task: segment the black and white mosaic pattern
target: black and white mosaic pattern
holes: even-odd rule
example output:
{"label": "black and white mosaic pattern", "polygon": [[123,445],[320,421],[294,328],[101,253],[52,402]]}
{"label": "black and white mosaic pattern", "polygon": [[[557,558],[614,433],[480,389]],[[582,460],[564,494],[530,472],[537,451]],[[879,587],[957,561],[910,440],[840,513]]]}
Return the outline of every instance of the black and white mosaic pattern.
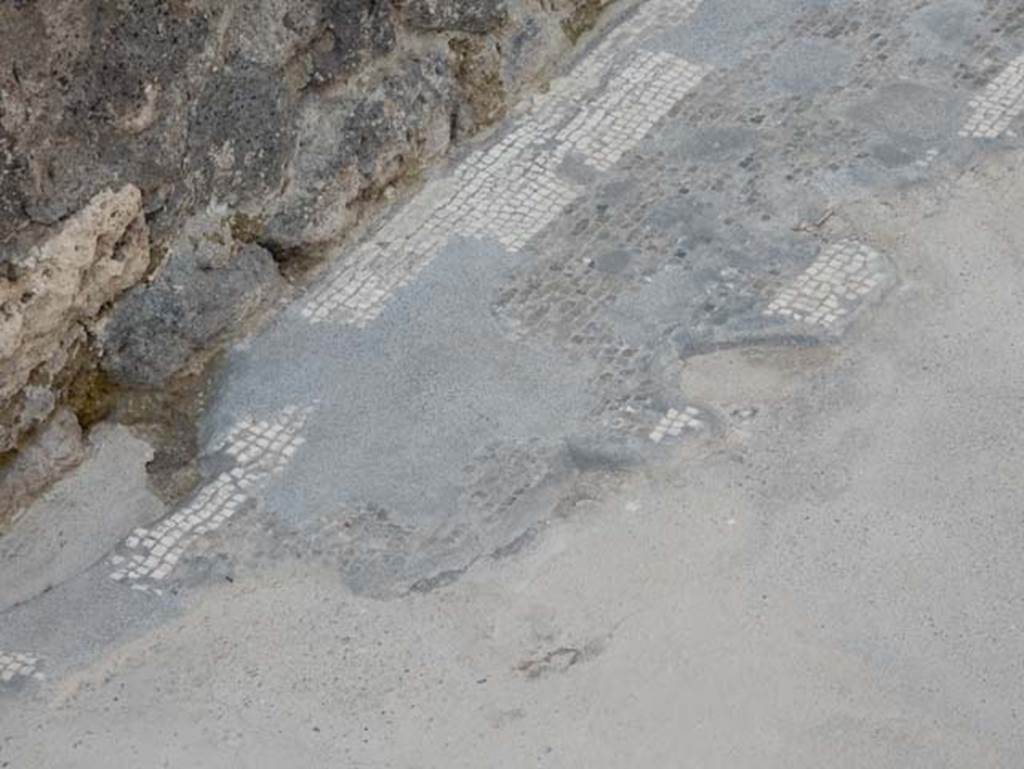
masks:
{"label": "black and white mosaic pattern", "polygon": [[815,261],[772,301],[765,312],[768,317],[776,316],[830,328],[843,318],[850,315],[865,297],[880,286],[885,278],[882,259],[878,253],[866,245],[848,240],[827,246]]}
{"label": "black and white mosaic pattern", "polygon": [[45,678],[39,670],[40,658],[30,654],[0,651],[0,689],[7,686],[11,686],[29,680],[41,681]]}
{"label": "black and white mosaic pattern", "polygon": [[300,433],[312,408],[287,407],[279,414],[267,420],[245,420],[233,428],[218,448],[235,462],[236,467],[221,473],[200,489],[187,505],[151,528],[137,528],[110,559],[111,579],[130,585],[135,590],[161,594],[157,585],[171,574],[189,547],[202,535],[218,530],[243,508],[254,490],[284,469],[304,440]]}
{"label": "black and white mosaic pattern", "polygon": [[971,114],[960,133],[962,137],[984,138],[991,139],[997,138],[1009,130],[1013,122],[1024,110],[1024,55],[1013,60],[970,104]]}

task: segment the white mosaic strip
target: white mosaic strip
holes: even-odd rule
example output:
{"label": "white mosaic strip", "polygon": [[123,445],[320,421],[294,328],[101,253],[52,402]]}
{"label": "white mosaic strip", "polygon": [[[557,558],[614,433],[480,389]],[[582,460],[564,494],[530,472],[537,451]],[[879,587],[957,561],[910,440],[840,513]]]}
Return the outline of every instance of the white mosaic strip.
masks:
{"label": "white mosaic strip", "polygon": [[1017,58],[986,87],[984,91],[970,102],[971,114],[960,132],[960,136],[978,138],[997,138],[1008,130],[1013,121],[1024,111],[1024,55]]}
{"label": "white mosaic strip", "polygon": [[301,313],[314,324],[329,318],[362,327],[377,317],[393,293],[414,278],[434,257],[450,236],[493,238],[514,253],[551,222],[582,192],[578,186],[557,176],[552,168],[564,153],[541,151],[532,124],[510,133],[505,139],[462,164],[451,179],[431,185],[423,194],[437,202],[431,209],[406,212],[387,223],[374,239],[359,247],[353,260],[336,271],[323,285],[311,293]]}
{"label": "white mosaic strip", "polygon": [[851,240],[846,240],[827,246],[811,265],[787,288],[781,291],[765,311],[765,316],[779,316],[828,328],[850,313],[864,297],[879,286],[884,279],[882,256],[868,246]]}
{"label": "white mosaic strip", "polygon": [[631,55],[636,47],[644,44],[647,39],[686,22],[700,6],[704,0],[648,0],[637,9],[630,19],[619,25],[607,35],[586,59],[582,67],[586,71],[606,68],[614,58],[624,55]]}
{"label": "white mosaic strip", "polygon": [[706,72],[704,68],[667,53],[641,52],[629,66],[610,81],[607,89],[590,108],[584,110],[558,134],[557,141],[567,143],[584,157],[588,164],[603,172],[611,169],[628,152],[634,149],[649,132],[683,97],[697,86]]}
{"label": "white mosaic strip", "polygon": [[0,651],[0,686],[13,684],[25,679],[41,681],[45,678],[38,669],[40,659],[30,654],[16,653]]}
{"label": "white mosaic strip", "polygon": [[524,141],[514,142],[509,146],[498,145],[508,154],[505,158],[495,158],[481,169],[467,169],[463,175],[465,184],[451,204],[458,216],[460,234],[467,236],[492,236],[510,251],[520,251],[530,239],[558,216],[582,191],[577,185],[559,178],[551,167],[560,155],[557,151],[550,156],[529,157],[531,153],[522,153]]}
{"label": "white mosaic strip", "polygon": [[199,490],[189,504],[151,528],[137,528],[109,560],[114,569],[110,575],[111,579],[131,585],[132,589],[160,594],[156,584],[169,576],[185,552],[200,536],[217,530],[241,509],[255,488],[283,470],[304,440],[300,433],[312,409],[291,406],[284,409],[279,415],[266,421],[244,420],[232,429],[217,449],[232,457],[237,464],[232,470],[222,472]]}
{"label": "white mosaic strip", "polygon": [[650,38],[685,23],[701,4],[703,0],[648,0],[626,21],[615,27],[598,45],[576,64],[568,75],[554,80],[545,94],[535,97],[533,121],[547,137],[590,101],[591,92],[598,88],[614,68],[617,60],[629,60],[637,54],[637,49],[650,44]]}
{"label": "white mosaic strip", "polygon": [[312,407],[287,406],[277,415],[268,420],[243,420],[231,430],[220,445],[220,449],[234,458],[238,465],[230,474],[244,491],[270,474],[275,474],[283,470],[304,440],[300,433],[312,411]]}
{"label": "white mosaic strip", "polygon": [[[417,276],[433,259],[451,236],[494,239],[510,252],[518,252],[582,193],[580,186],[558,174],[568,153],[577,151],[588,164],[606,172],[639,142],[705,74],[705,70],[670,54],[635,49],[654,35],[686,20],[700,4],[700,0],[650,0],[628,21],[619,26],[566,76],[553,82],[548,92],[534,100],[533,108],[501,142],[470,154],[448,179],[431,182],[415,199],[310,293],[300,313],[313,324],[331,320],[362,327],[376,319],[395,292]],[[629,56],[622,71],[609,78],[617,59]]]}
{"label": "white mosaic strip", "polygon": [[667,437],[673,438],[679,437],[684,430],[699,430],[703,428],[705,423],[700,419],[700,411],[693,407],[687,407],[682,410],[670,409],[660,421],[656,428],[650,433],[650,439],[656,443],[660,443]]}

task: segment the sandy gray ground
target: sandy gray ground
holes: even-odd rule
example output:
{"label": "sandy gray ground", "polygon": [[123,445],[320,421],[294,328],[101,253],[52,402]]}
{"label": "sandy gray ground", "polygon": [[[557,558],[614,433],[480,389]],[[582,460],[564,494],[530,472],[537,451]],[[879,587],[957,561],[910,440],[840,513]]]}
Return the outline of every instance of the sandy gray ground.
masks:
{"label": "sandy gray ground", "polygon": [[[172,575],[140,592],[113,580],[107,558],[0,615],[0,651],[37,654],[43,680],[23,676],[0,690],[0,766],[365,767],[922,767],[1024,766],[1024,581],[1020,437],[1023,433],[1024,157],[1012,125],[995,138],[960,136],[975,97],[1024,51],[1024,12],[1011,2],[831,2],[705,0],[691,16],[638,43],[708,67],[703,80],[614,167],[600,174],[569,157],[565,172],[586,190],[521,251],[484,238],[456,237],[365,326],[308,323],[296,302],[264,334],[233,351],[207,424],[209,478],[233,466],[216,441],[241,419],[307,408],[300,446],[281,473],[260,481],[228,524],[194,539]],[[879,284],[832,327],[765,315],[772,301],[824,251],[848,241],[867,245],[881,260]],[[666,411],[690,406],[703,425],[658,442],[650,438]]]}

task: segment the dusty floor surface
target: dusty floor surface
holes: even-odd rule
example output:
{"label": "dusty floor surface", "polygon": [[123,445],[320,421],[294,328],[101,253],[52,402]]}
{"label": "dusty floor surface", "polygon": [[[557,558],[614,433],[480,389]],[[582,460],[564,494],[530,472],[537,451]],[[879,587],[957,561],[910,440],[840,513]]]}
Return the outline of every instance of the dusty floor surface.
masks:
{"label": "dusty floor surface", "polygon": [[[205,485],[181,510],[157,510],[130,467],[96,494],[113,500],[107,531],[78,524],[74,543],[37,532],[83,483],[71,478],[0,541],[0,767],[371,767],[1004,768],[1024,766],[1024,492],[1019,465],[1024,427],[1024,151],[1024,11],[1016,1],[648,0],[493,138],[438,175],[257,337],[232,351],[206,423]],[[135,440],[114,432],[108,456]],[[120,510],[118,496],[146,506]]]}

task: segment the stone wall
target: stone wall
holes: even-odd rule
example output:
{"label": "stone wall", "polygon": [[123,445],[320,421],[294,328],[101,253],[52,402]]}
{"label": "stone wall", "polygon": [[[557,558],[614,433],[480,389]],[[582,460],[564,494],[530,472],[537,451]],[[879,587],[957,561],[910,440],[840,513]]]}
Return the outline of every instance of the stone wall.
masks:
{"label": "stone wall", "polygon": [[12,451],[62,406],[82,366],[90,366],[115,385],[158,387],[278,297],[284,285],[280,264],[340,242],[388,186],[500,117],[517,92],[540,78],[594,20],[608,0],[8,0],[0,5],[0,454]]}

